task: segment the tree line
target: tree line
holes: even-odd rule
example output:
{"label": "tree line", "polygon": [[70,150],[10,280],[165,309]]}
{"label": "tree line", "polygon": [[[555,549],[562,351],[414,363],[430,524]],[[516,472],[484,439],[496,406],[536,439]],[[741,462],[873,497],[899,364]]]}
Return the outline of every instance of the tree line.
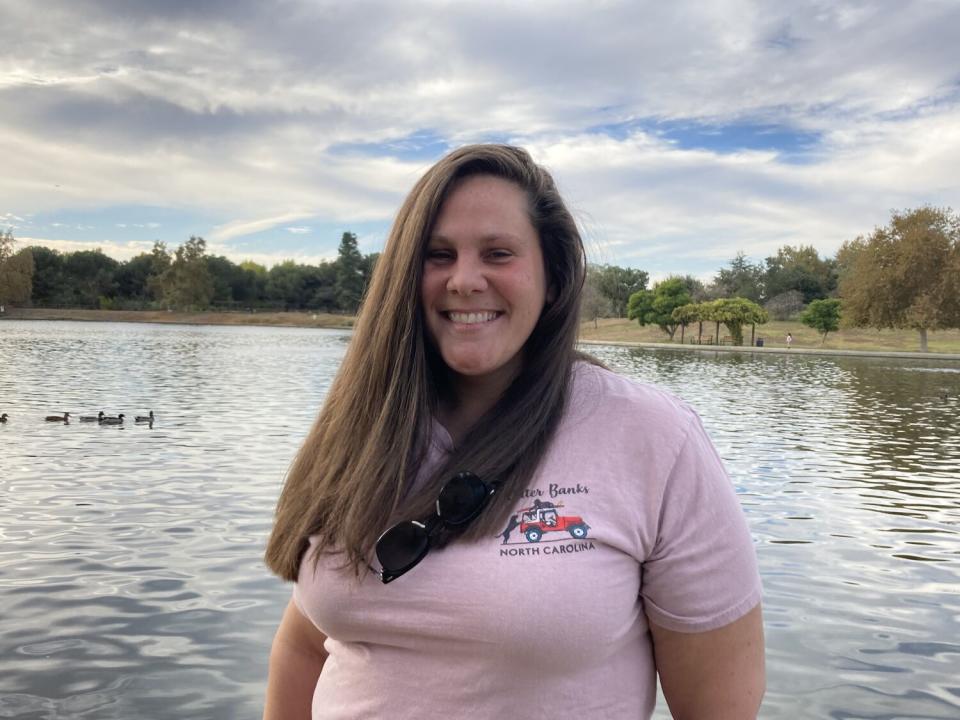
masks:
{"label": "tree line", "polygon": [[0,234],[0,304],[111,309],[171,309],[176,310],[237,309],[313,310],[349,313],[356,312],[379,254],[362,255],[358,249],[356,234],[343,232],[336,261],[310,265],[286,261],[269,268],[251,261],[236,263],[225,257],[207,254],[205,239],[194,236],[171,252],[163,242],[156,242],[150,253],[142,253],[125,262],[117,261],[98,250],[63,253],[40,246],[26,247],[15,253],[13,237],[9,230]]}
{"label": "tree line", "polygon": [[[700,337],[705,323],[725,324],[735,344],[743,343],[743,327],[769,321],[796,318],[825,334],[838,329],[841,322],[852,327],[915,329],[919,332],[921,349],[927,350],[927,332],[960,327],[960,218],[949,209],[925,206],[892,213],[889,224],[843,244],[835,257],[822,258],[813,246],[784,246],[760,263],[753,263],[740,252],[707,283],[689,275],[669,277],[648,288],[648,272],[614,265],[588,265],[581,310],[586,321],[617,316],[660,327],[670,339],[696,322]],[[161,308],[197,310],[219,307],[356,312],[379,254],[361,255],[354,233],[343,232],[336,261],[306,266],[289,260],[269,268],[250,261],[237,264],[224,257],[208,255],[204,239],[194,236],[171,252],[164,243],[156,242],[152,250],[121,263],[96,250],[63,253],[37,246],[17,250],[10,230],[0,233],[0,304],[121,309]]]}
{"label": "tree line", "polygon": [[606,265],[589,269],[583,307],[585,319],[626,316],[642,325],[657,325],[672,341],[679,327],[682,343],[686,326],[697,322],[699,339],[705,322],[713,322],[717,338],[720,324],[726,325],[734,344],[743,344],[743,327],[768,322],[771,317],[780,320],[795,318],[820,332],[823,339],[841,326],[917,330],[922,351],[928,351],[927,332],[960,327],[960,218],[950,209],[925,206],[912,210],[894,211],[888,224],[842,245],[835,258],[821,258],[813,246],[784,246],[762,263],[752,263],[741,252],[707,284],[689,275],[669,277],[647,289],[648,273]]}

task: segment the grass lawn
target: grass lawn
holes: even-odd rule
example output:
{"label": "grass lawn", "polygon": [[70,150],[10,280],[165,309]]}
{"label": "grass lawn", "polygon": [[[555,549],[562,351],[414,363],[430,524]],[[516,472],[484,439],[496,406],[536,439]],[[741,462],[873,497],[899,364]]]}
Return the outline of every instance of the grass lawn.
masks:
{"label": "grass lawn", "polygon": [[[793,334],[793,348],[853,350],[885,350],[915,352],[920,350],[919,332],[910,330],[842,329],[835,333],[828,334],[826,341],[822,346],[819,333],[803,325],[798,321],[772,321],[756,328],[756,337],[763,337],[765,347],[786,347],[785,337],[788,331]],[[593,321],[581,324],[580,335],[582,340],[627,342],[669,343],[669,337],[655,326],[641,327],[635,322],[624,319],[600,318],[595,329]],[[928,348],[930,352],[960,353],[960,330],[955,329],[928,333]],[[715,323],[704,323],[703,332],[704,341],[714,334]],[[685,343],[697,336],[697,324],[686,328]],[[750,344],[750,326],[745,326],[744,331],[744,344]],[[721,323],[720,338],[730,334]],[[674,342],[679,344],[680,332],[678,328]]]}
{"label": "grass lawn", "polygon": [[[353,316],[303,312],[209,312],[187,313],[156,311],[131,311],[7,308],[6,313],[0,317],[29,320],[72,320],[201,324],[252,325],[334,328],[351,328],[354,320]],[[773,321],[756,328],[756,336],[764,338],[765,347],[786,347],[785,336],[790,331],[794,337],[793,347],[813,349],[919,351],[919,332],[906,330],[842,329],[836,333],[830,333],[822,346],[819,333],[795,321]],[[669,343],[668,337],[655,326],[640,327],[637,323],[625,319],[607,318],[598,320],[596,329],[593,322],[582,323],[580,331],[580,339],[595,341]],[[928,333],[929,352],[960,353],[960,329]],[[715,323],[704,323],[703,332],[704,341],[714,334]],[[694,324],[686,329],[685,342],[696,336],[698,327]],[[745,345],[750,343],[750,326],[744,329]],[[721,325],[720,338],[729,335],[728,329]],[[679,342],[680,330],[675,335],[675,342]]]}
{"label": "grass lawn", "polygon": [[191,313],[181,312],[67,309],[9,308],[3,317],[26,320],[65,320],[197,324],[232,325],[256,325],[335,328],[351,328],[354,320],[353,316],[322,313],[298,312],[201,312]]}

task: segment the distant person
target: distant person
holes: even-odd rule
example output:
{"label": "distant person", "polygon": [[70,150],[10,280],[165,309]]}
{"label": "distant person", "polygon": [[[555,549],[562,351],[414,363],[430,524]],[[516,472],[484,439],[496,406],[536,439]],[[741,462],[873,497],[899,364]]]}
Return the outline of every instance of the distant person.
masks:
{"label": "distant person", "polygon": [[789,331],[786,336],[786,344],[788,349],[790,349],[792,345],[793,339],[792,335]]}
{"label": "distant person", "polygon": [[[577,226],[548,172],[519,147],[477,144],[454,150],[426,172],[400,207],[373,276],[341,367],[292,466],[278,502],[265,560],[273,572],[296,584],[273,642],[264,718],[526,718],[567,717],[636,720],[652,717],[659,680],[676,717],[755,718],[765,685],[760,585],[753,543],[730,479],[693,408],[662,390],[617,376],[575,350],[586,259]],[[592,540],[576,552],[547,552],[531,542],[523,553],[507,554],[495,538],[526,499],[577,486],[577,513],[590,518]],[[530,577],[549,579],[549,587],[531,593]],[[531,626],[558,630],[531,634]]]}

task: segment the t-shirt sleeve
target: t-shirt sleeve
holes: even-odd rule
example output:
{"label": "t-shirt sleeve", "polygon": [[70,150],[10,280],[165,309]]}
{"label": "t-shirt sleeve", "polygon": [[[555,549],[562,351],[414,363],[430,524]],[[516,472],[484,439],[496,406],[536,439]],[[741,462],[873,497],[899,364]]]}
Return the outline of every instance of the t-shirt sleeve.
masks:
{"label": "t-shirt sleeve", "polygon": [[683,632],[701,632],[718,628],[737,620],[760,602],[762,593],[755,552],[745,517],[723,463],[695,413],[663,490],[656,541],[652,551],[642,566],[641,592],[649,621],[668,629]]}

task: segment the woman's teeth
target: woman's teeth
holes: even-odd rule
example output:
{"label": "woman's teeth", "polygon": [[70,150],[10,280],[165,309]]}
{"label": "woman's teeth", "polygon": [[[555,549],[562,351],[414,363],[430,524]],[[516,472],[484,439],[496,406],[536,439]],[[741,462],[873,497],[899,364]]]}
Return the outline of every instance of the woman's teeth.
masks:
{"label": "woman's teeth", "polygon": [[498,313],[494,312],[473,312],[469,313],[459,312],[449,312],[448,315],[451,321],[462,324],[473,324],[491,321],[497,317]]}

